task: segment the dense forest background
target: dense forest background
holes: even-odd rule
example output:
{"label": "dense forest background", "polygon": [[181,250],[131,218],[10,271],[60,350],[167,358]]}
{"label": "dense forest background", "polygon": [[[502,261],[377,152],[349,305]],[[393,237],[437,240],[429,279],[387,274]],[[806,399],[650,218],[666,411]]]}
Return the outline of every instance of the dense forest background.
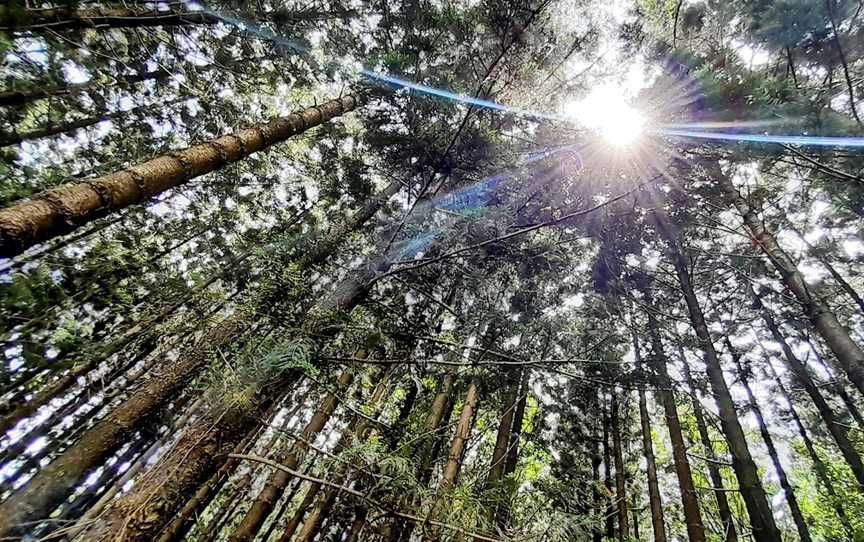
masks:
{"label": "dense forest background", "polygon": [[0,540],[383,541],[864,541],[864,152],[864,4],[859,0],[349,0],[68,1],[12,0],[0,6],[0,444]]}

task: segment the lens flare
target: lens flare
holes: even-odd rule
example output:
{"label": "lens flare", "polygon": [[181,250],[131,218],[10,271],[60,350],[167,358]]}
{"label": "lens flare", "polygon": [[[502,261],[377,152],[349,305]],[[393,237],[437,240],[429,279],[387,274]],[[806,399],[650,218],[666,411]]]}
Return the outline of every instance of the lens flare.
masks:
{"label": "lens flare", "polygon": [[616,146],[626,146],[635,142],[643,132],[645,127],[645,117],[625,100],[621,89],[612,86],[604,85],[593,90],[585,98],[570,103],[565,106],[565,116],[574,120],[578,123],[598,132],[610,143]]}
{"label": "lens flare", "polygon": [[[621,92],[607,85],[595,88],[586,99],[568,104],[563,114],[530,110],[456,93],[446,90],[417,83],[365,68],[353,66],[332,61],[332,65],[341,66],[347,71],[392,87],[401,88],[467,105],[503,112],[527,118],[560,122],[578,122],[587,127],[598,131],[613,145],[627,146],[635,142],[644,134],[674,137],[736,142],[769,143],[802,146],[864,148],[864,137],[854,137],[732,133],[707,130],[690,130],[682,128],[687,124],[647,129],[645,118],[625,101]],[[201,11],[247,33],[303,55],[311,55],[311,49],[283,36],[278,35],[254,22],[217,12],[197,2],[185,2],[190,10]],[[738,125],[746,125],[749,121],[740,121]],[[703,127],[708,128],[711,123],[703,123]],[[764,120],[752,123],[764,124]]]}

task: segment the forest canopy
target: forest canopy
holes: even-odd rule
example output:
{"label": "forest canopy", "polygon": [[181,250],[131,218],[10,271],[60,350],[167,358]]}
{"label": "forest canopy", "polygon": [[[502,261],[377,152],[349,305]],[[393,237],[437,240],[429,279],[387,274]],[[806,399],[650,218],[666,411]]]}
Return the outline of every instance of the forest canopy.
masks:
{"label": "forest canopy", "polygon": [[515,541],[864,542],[864,89],[864,4],[859,0],[119,0],[7,0],[0,13],[0,540],[307,542]]}

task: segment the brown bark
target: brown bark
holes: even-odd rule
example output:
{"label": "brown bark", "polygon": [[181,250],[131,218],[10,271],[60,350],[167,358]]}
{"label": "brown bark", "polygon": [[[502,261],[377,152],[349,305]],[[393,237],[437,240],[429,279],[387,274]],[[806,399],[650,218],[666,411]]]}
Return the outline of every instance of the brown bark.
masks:
{"label": "brown bark", "polygon": [[[254,538],[269,515],[284,489],[291,480],[290,475],[280,469],[271,474],[271,475],[230,538],[230,542],[247,542]],[[333,393],[328,393],[318,406],[314,414],[301,433],[302,439],[298,440],[279,461],[289,469],[296,469],[308,448],[306,442],[314,439],[316,435],[322,431],[340,402],[340,397]],[[353,379],[353,373],[347,370],[341,374],[337,384],[339,389],[343,390],[350,386]],[[366,357],[366,352],[359,352],[357,357],[362,359]]]}
{"label": "brown bark", "polygon": [[759,476],[757,467],[750,452],[740,421],[706,322],[691,282],[686,260],[680,242],[672,231],[666,215],[655,212],[658,227],[662,236],[666,239],[669,246],[669,254],[675,269],[688,309],[692,326],[698,338],[712,390],[717,402],[722,430],[728,442],[732,458],[733,468],[739,483],[740,492],[747,508],[753,533],[753,537],[756,542],[780,542],[781,537]]}
{"label": "brown bark", "polygon": [[503,476],[505,471],[508,448],[510,444],[516,406],[518,389],[518,380],[514,378],[514,375],[508,375],[507,379],[509,383],[500,415],[500,420],[495,443],[486,482],[487,488],[491,487]]}
{"label": "brown bark", "polygon": [[0,256],[13,256],[38,243],[68,232],[102,215],[139,203],[197,177],[216,170],[226,164],[235,162],[354,109],[362,102],[363,95],[348,95],[320,105],[201,144],[160,156],[136,166],[79,183],[71,184],[36,195],[31,200],[19,202],[0,211]]}
{"label": "brown bark", "polygon": [[701,402],[698,397],[696,388],[683,348],[679,345],[679,355],[682,362],[686,382],[690,391],[691,403],[702,445],[707,458],[707,465],[718,508],[718,512],[724,531],[723,535],[725,542],[737,542],[738,538],[735,523],[728,500],[723,479],[705,418]]}
{"label": "brown bark", "polygon": [[781,347],[785,364],[794,375],[809,396],[855,477],[859,485],[864,489],[864,463],[848,436],[848,427],[838,421],[835,413],[810,375],[804,363],[797,358],[781,333],[775,321],[757,293],[751,289],[751,293],[756,307],[760,312],[765,323],[775,340]]}
{"label": "brown bark", "polygon": [[667,360],[656,320],[651,307],[647,311],[649,333],[654,354],[648,359],[655,373],[656,382],[658,388],[655,393],[659,395],[664,410],[666,423],[671,441],[673,458],[676,475],[678,481],[687,532],[690,542],[705,542],[704,527],[699,507],[698,498],[692,478],[692,474],[672,386],[672,381],[668,373]]}
{"label": "brown bark", "polygon": [[[89,429],[57,459],[37,474],[21,489],[0,505],[0,536],[7,534],[17,525],[46,517],[61,502],[85,473],[98,465],[135,430],[140,421],[154,413],[221,351],[240,338],[254,320],[253,315],[239,311],[213,328],[205,337],[184,349],[175,363],[158,366],[146,381],[112,412]],[[324,239],[302,248],[298,268],[304,269],[324,262],[340,243],[345,241],[346,233],[361,228],[389,197],[399,189],[395,181],[381,193],[370,199],[363,208],[341,227],[334,228]],[[368,277],[358,275],[343,282],[334,294],[323,303],[324,310],[349,310],[365,295]],[[276,300],[262,302],[264,308]]]}
{"label": "brown bark", "polygon": [[[652,438],[652,432],[650,418],[647,407],[647,401],[645,389],[640,388],[638,392],[643,451],[646,462],[646,470],[650,511],[652,523],[653,536],[654,542],[666,542],[666,531],[661,496],[659,488]],[[634,346],[638,368],[641,368],[641,356],[637,336],[633,334]]]}
{"label": "brown bark", "polygon": [[[603,449],[604,484],[609,495],[613,495],[612,468],[612,450],[610,442],[610,417],[607,410],[604,405],[602,409],[602,417],[603,425],[602,429]],[[605,510],[605,537],[610,540],[614,539],[615,525],[615,516],[616,518],[614,503],[610,501]]]}
{"label": "brown bark", "polygon": [[519,453],[519,448],[526,405],[530,390],[530,369],[525,369],[522,374],[522,378],[519,388],[519,398],[514,415],[512,430],[511,443],[509,447],[504,473],[509,474],[514,472],[518,463]]}
{"label": "brown bark", "polygon": [[613,390],[611,401],[611,424],[615,469],[616,491],[615,495],[617,515],[619,528],[618,531],[618,539],[622,541],[626,540],[629,536],[629,519],[627,511],[626,484],[626,476],[623,458],[620,411],[617,396]]}
{"label": "brown bark", "polygon": [[[227,455],[244,446],[243,436],[257,431],[257,412],[234,408],[229,408],[220,412],[209,411],[185,431],[177,443],[156,466],[149,471],[129,492],[106,508],[98,520],[81,533],[77,539],[89,541],[109,542],[121,538],[125,541],[153,541],[168,521],[187,500],[186,496],[194,495],[202,483],[228,459]],[[280,388],[284,388],[296,381],[296,377],[284,378]],[[268,408],[273,402],[266,398],[260,408]]]}
{"label": "brown bark", "polygon": [[[86,432],[59,457],[38,473],[23,487],[0,505],[0,537],[17,531],[17,526],[45,517],[58,505],[64,501],[67,495],[85,474],[105,460],[136,431],[140,420],[155,414],[162,407],[164,399],[171,396],[188,383],[188,376],[207,363],[221,349],[228,346],[244,327],[245,319],[239,313],[227,319],[208,334],[205,339],[195,342],[175,364],[165,364],[156,368],[151,375],[132,395]],[[217,447],[218,442],[211,445]]]}
{"label": "brown bark", "polygon": [[475,377],[469,383],[462,409],[444,469],[440,487],[445,488],[455,484],[460,470],[465,447],[470,436],[474,417],[479,401],[479,379]]}
{"label": "brown bark", "polygon": [[792,260],[779,245],[773,235],[757,216],[757,211],[735,188],[730,178],[717,167],[714,172],[720,189],[732,203],[742,217],[754,241],[774,265],[787,289],[791,291],[801,306],[804,313],[835,355],[838,363],[861,393],[864,394],[864,351],[852,340],[848,331],[840,323],[825,302],[818,298],[808,285]]}
{"label": "brown bark", "polygon": [[[442,440],[439,432],[449,420],[453,407],[452,393],[456,378],[455,372],[447,372],[441,377],[439,387],[430,406],[429,413],[424,421],[422,431],[425,438],[416,446],[418,462],[417,474],[418,480],[423,487],[427,484],[432,474],[432,467],[437,445]],[[390,529],[388,540],[392,542],[399,540],[406,541],[410,539],[415,525],[401,518],[397,518]]]}
{"label": "brown bark", "polygon": [[774,467],[788,504],[801,542],[812,542],[808,526],[801,510],[793,487],[788,479],[785,469],[782,464],[772,436],[765,421],[764,416],[750,385],[749,378],[749,367],[745,367],[738,352],[733,346],[727,335],[725,339],[725,344],[731,355],[738,371],[738,375],[747,395],[750,408],[755,415],[760,432]]}
{"label": "brown bark", "polygon": [[294,534],[303,521],[306,513],[315,500],[321,489],[321,485],[313,482],[309,486],[298,508],[286,524],[278,542],[290,542]]}

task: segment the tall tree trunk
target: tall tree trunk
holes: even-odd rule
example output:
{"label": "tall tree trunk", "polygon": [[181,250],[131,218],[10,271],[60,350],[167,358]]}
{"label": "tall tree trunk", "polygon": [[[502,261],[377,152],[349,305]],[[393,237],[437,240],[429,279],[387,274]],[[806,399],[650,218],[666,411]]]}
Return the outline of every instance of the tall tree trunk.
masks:
{"label": "tall tree trunk", "polygon": [[839,364],[859,391],[864,395],[864,351],[852,340],[848,331],[842,326],[828,306],[812,292],[794,262],[781,248],[773,235],[757,216],[757,211],[737,190],[729,177],[722,172],[718,166],[714,171],[719,187],[739,212],[754,241],[761,249],[776,268],[786,288],[791,291],[800,304],[805,314],[836,357]]}
{"label": "tall tree trunk", "polygon": [[127,28],[213,24],[217,23],[219,19],[203,11],[190,11],[183,9],[174,9],[166,12],[154,9],[136,9],[129,7],[112,6],[87,9],[59,8],[25,10],[20,13],[11,10],[0,19],[0,31],[11,31],[15,32],[49,30],[82,30],[92,28]]}
{"label": "tall tree trunk", "polygon": [[303,499],[295,512],[286,524],[278,542],[290,542],[297,529],[302,523],[306,513],[315,501],[321,489],[320,483],[311,482]]}
{"label": "tall tree trunk", "polygon": [[[651,422],[647,406],[646,392],[641,386],[638,393],[643,452],[646,462],[646,470],[649,502],[652,524],[653,538],[655,542],[666,542],[666,535],[665,522],[657,475],[655,458],[653,448]],[[633,337],[635,354],[638,365],[636,369],[641,369],[642,360],[637,337],[634,332]]]}
{"label": "tall tree trunk", "polygon": [[[221,19],[215,12],[203,10],[194,11],[181,8],[174,8],[169,10],[147,9],[128,7],[121,2],[93,8],[58,7],[33,10],[9,11],[0,18],[0,31],[20,32],[24,31],[67,30],[78,30],[112,28],[137,28],[175,26],[208,25],[219,23]],[[344,9],[325,11],[309,8],[285,13],[285,22],[321,21],[330,19],[347,18],[355,14],[355,11]]]}
{"label": "tall tree trunk", "polygon": [[[269,515],[285,488],[291,480],[291,476],[283,470],[276,470],[270,476],[230,538],[230,542],[247,542],[253,540]],[[330,391],[318,406],[312,417],[301,433],[301,436],[278,461],[290,469],[296,469],[308,448],[306,441],[313,440],[325,427],[340,402],[340,396]],[[353,379],[352,371],[344,370],[337,381],[337,391],[342,392],[350,386]],[[356,357],[364,360],[366,356],[365,351],[361,351]]]}
{"label": "tall tree trunk", "polygon": [[601,438],[597,427],[595,424],[595,431],[591,440],[592,454],[591,462],[594,485],[593,496],[593,505],[592,512],[596,519],[592,525],[592,542],[602,542],[603,532],[601,518],[605,517],[604,494],[598,489],[603,482],[600,473],[600,466],[602,462],[602,455],[600,451],[600,446]]}
{"label": "tall tree trunk", "polygon": [[738,542],[738,537],[734,518],[728,500],[720,468],[711,438],[709,434],[702,405],[697,395],[697,390],[682,346],[679,344],[679,355],[682,362],[685,379],[690,392],[691,403],[699,434],[707,459],[707,466],[718,508],[718,512],[724,531],[724,542]]}
{"label": "tall tree trunk", "polygon": [[649,333],[653,349],[653,354],[649,359],[650,364],[654,370],[658,388],[656,392],[659,396],[664,409],[666,423],[672,446],[672,451],[676,475],[678,480],[687,531],[690,542],[705,542],[704,527],[698,502],[698,498],[693,481],[691,469],[686,451],[686,444],[684,439],[672,385],[672,381],[668,373],[667,359],[659,332],[657,321],[653,313],[653,307],[649,307],[646,311],[648,319]]}
{"label": "tall tree trunk", "polygon": [[739,378],[746,392],[750,408],[756,418],[760,432],[771,459],[791,512],[801,542],[812,542],[808,526],[799,505],[794,489],[789,481],[785,470],[781,462],[772,436],[769,431],[761,409],[750,385],[749,378],[750,368],[743,365],[739,351],[735,349],[727,335],[725,339],[725,344],[731,355],[738,371]]}
{"label": "tall tree trunk", "polygon": [[[476,411],[479,403],[479,377],[473,377],[470,381],[465,397],[445,465],[439,487],[445,489],[455,485],[461,468],[465,448],[470,436]],[[423,542],[430,542],[438,539],[437,533],[432,530],[424,534]],[[434,516],[441,505],[440,501],[436,501],[430,514]]]}
{"label": "tall tree trunk", "polygon": [[855,421],[860,429],[864,431],[864,417],[854,400],[846,390],[844,380],[836,377],[834,371],[829,366],[822,356],[809,336],[805,339],[814,355],[822,368],[826,371],[832,381],[832,385],[828,388],[840,397],[850,415]]}
{"label": "tall tree trunk", "polygon": [[467,442],[470,437],[474,417],[479,401],[479,378],[471,378],[465,397],[462,409],[444,469],[440,487],[444,488],[455,485],[461,466],[463,456]]}
{"label": "tall tree trunk", "polygon": [[[24,91],[12,91],[0,93],[0,106],[9,107],[19,107],[29,102],[43,98],[73,96],[102,85],[97,79],[81,83],[64,85],[52,87],[40,88]],[[160,81],[168,78],[173,74],[169,70],[162,68],[133,75],[122,75],[115,78],[115,85],[125,85],[152,80]]]}
{"label": "tall tree trunk", "polygon": [[804,363],[797,358],[781,333],[771,314],[763,303],[759,295],[751,289],[752,298],[773,338],[781,347],[785,364],[803,387],[813,403],[854,475],[859,485],[864,489],[864,463],[848,436],[848,427],[838,421],[835,413],[812,378]]}
{"label": "tall tree trunk", "polygon": [[0,256],[13,256],[38,243],[72,230],[100,216],[139,203],[197,177],[216,170],[321,124],[354,109],[362,102],[364,95],[356,94],[347,96],[216,139],[212,141],[160,156],[130,168],[41,193],[26,201],[20,202],[0,211]]}
{"label": "tall tree trunk", "polygon": [[[84,539],[105,542],[114,538],[122,531],[127,540],[150,540],[203,480],[207,479],[227,458],[224,452],[217,454],[238,431],[249,426],[255,420],[249,420],[246,409],[231,407],[220,413],[208,413],[201,421],[185,431],[178,444],[158,467],[148,472],[148,483],[135,486],[132,491],[117,501],[103,514],[102,521],[84,533]],[[344,290],[338,287],[336,293],[316,307],[317,311],[350,311],[365,295],[367,290],[359,286],[353,286]],[[286,389],[284,385],[275,390],[263,386],[256,395],[255,399],[265,404]],[[352,284],[359,282],[366,283],[369,278],[365,273],[346,280]],[[159,488],[160,498],[156,499],[151,494],[153,488]],[[195,445],[199,440],[206,445]]]}
{"label": "tall tree trunk", "polygon": [[[78,536],[77,540],[108,542],[121,538],[125,541],[152,541],[178,510],[199,488],[201,483],[205,481],[226,462],[228,455],[243,447],[243,440],[246,435],[257,432],[260,413],[252,409],[230,408],[217,410],[210,410],[185,430],[176,444],[129,492],[108,506],[98,520],[89,526]],[[274,392],[286,389],[298,380],[296,374],[284,378]],[[265,394],[258,408],[268,408],[274,403],[273,398],[277,393]]]}
{"label": "tall tree trunk", "polygon": [[165,103],[140,105],[127,110],[119,110],[83,118],[67,122],[34,129],[24,132],[16,132],[5,134],[0,134],[0,147],[20,144],[27,141],[32,141],[44,138],[76,131],[80,129],[89,127],[107,121],[127,117],[131,117],[154,110],[162,110],[182,102],[189,101],[188,97],[171,100]]}
{"label": "tall tree trunk", "polygon": [[749,514],[754,540],[758,542],[781,542],[781,537],[759,476],[757,467],[750,452],[740,421],[706,322],[691,282],[690,276],[682,246],[673,232],[666,216],[655,212],[660,233],[667,240],[670,254],[688,309],[692,325],[704,354],[704,360],[712,390],[717,402],[722,430],[728,442],[741,494]]}
{"label": "tall tree trunk", "polygon": [[[66,496],[90,469],[95,468],[131,435],[141,421],[159,410],[165,402],[184,386],[213,359],[239,339],[255,320],[255,314],[239,311],[216,326],[201,339],[185,348],[174,363],[159,365],[147,380],[109,414],[89,429],[59,457],[36,475],[22,488],[0,505],[0,537],[9,533],[19,525],[46,517]],[[302,255],[296,263],[299,271],[324,263],[350,233],[360,229],[399,188],[399,183],[395,181],[381,192],[368,200],[362,209],[340,226],[334,228],[322,239],[313,237],[296,252]],[[323,302],[322,310],[339,309],[348,310],[365,296],[369,277],[361,273],[340,283],[333,295]],[[278,301],[283,294],[282,289],[275,289],[274,298],[262,302],[262,310]]]}
{"label": "tall tree trunk", "polygon": [[792,398],[775,369],[770,357],[766,355],[765,360],[773,378],[789,406],[789,411],[807,451],[818,479],[824,490],[825,490],[839,520],[850,540],[854,540],[854,530],[842,504],[834,488],[834,484],[829,477],[828,468],[817,452],[815,446],[795,408]]}
{"label": "tall tree trunk", "polygon": [[[612,477],[612,449],[610,441],[610,432],[611,418],[604,404],[602,408],[602,416],[603,426],[602,430],[603,448],[604,484],[609,495],[614,495]],[[613,540],[615,532],[615,507],[611,499],[605,511],[605,535],[607,539]]]}
{"label": "tall tree trunk", "polygon": [[522,379],[519,386],[519,398],[514,415],[511,439],[512,443],[509,447],[504,474],[510,474],[515,472],[519,456],[519,448],[525,411],[528,397],[530,393],[530,369],[524,369],[522,372]]}
{"label": "tall tree trunk", "polygon": [[505,472],[508,449],[510,445],[517,400],[518,389],[521,378],[513,374],[507,374],[508,383],[505,398],[502,406],[497,434],[486,482],[486,487],[491,488],[501,479]]}
{"label": "tall tree trunk", "polygon": [[621,427],[621,419],[617,395],[613,390],[611,401],[611,425],[614,456],[616,487],[616,495],[615,493],[617,515],[619,528],[618,533],[618,539],[622,541],[626,540],[629,536],[629,519],[627,511],[628,505],[626,495],[626,476],[623,457]]}
{"label": "tall tree trunk", "polygon": [[[441,439],[440,431],[448,422],[454,406],[452,394],[457,374],[453,372],[447,372],[441,377],[439,387],[434,397],[422,428],[423,440],[416,446],[418,462],[417,476],[421,486],[425,486],[431,477],[433,463],[437,446]],[[388,538],[389,542],[394,542],[398,540],[405,541],[409,540],[415,526],[414,522],[409,523],[400,518],[393,522]]]}

